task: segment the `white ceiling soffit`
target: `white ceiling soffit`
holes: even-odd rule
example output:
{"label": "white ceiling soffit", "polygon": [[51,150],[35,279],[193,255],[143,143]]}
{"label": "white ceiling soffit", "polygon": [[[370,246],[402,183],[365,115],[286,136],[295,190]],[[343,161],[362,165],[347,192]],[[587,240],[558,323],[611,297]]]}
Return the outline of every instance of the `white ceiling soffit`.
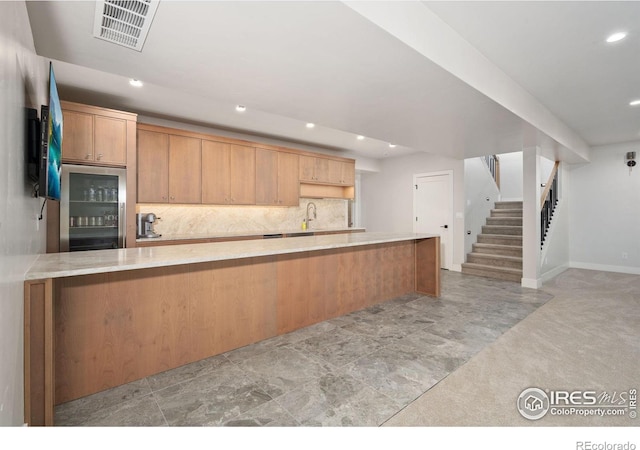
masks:
{"label": "white ceiling soffit", "polygon": [[141,51],[144,44],[160,0],[98,0],[96,4],[94,26],[94,37],[129,48]]}

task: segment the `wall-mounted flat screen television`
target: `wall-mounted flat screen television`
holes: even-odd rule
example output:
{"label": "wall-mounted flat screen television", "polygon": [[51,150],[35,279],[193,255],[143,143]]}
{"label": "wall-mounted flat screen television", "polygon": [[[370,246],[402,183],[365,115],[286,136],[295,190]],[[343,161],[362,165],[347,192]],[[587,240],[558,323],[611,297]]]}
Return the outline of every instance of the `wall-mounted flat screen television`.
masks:
{"label": "wall-mounted flat screen television", "polygon": [[40,191],[40,196],[59,201],[61,197],[61,160],[63,129],[63,116],[52,63],[50,63],[49,80],[49,101],[48,106],[42,106],[41,113],[41,146]]}

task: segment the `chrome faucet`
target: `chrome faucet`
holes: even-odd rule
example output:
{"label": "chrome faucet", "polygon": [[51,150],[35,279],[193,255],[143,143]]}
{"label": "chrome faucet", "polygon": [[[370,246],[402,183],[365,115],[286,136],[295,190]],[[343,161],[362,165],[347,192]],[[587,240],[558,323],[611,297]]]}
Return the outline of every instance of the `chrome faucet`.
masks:
{"label": "chrome faucet", "polygon": [[[307,205],[306,212],[306,220],[307,228],[310,228],[310,221],[313,220],[317,218],[316,207],[315,203],[311,202],[310,201]],[[310,218],[310,208],[313,207],[313,218]]]}

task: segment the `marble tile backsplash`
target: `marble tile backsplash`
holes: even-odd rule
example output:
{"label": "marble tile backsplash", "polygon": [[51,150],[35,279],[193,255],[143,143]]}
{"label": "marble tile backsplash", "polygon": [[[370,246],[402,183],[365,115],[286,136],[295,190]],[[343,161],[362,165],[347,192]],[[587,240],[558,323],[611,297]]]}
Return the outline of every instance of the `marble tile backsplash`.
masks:
{"label": "marble tile backsplash", "polygon": [[348,201],[340,199],[301,199],[298,207],[225,206],[205,205],[138,204],[136,210],[140,213],[153,213],[160,219],[156,221],[154,228],[156,232],[165,236],[178,235],[198,235],[231,232],[292,230],[301,229],[301,224],[306,215],[307,204],[312,201],[317,207],[317,218],[311,224],[311,229],[344,228],[348,226]]}

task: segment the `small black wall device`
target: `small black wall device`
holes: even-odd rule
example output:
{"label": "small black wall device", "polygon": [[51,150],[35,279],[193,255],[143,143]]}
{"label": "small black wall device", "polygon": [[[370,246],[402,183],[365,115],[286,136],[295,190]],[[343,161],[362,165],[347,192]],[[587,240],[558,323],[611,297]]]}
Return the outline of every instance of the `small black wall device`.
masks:
{"label": "small black wall device", "polygon": [[38,183],[40,178],[41,156],[41,145],[40,122],[37,116],[37,109],[25,108],[26,121],[25,128],[25,140],[26,158],[27,174],[28,178],[31,182]]}

